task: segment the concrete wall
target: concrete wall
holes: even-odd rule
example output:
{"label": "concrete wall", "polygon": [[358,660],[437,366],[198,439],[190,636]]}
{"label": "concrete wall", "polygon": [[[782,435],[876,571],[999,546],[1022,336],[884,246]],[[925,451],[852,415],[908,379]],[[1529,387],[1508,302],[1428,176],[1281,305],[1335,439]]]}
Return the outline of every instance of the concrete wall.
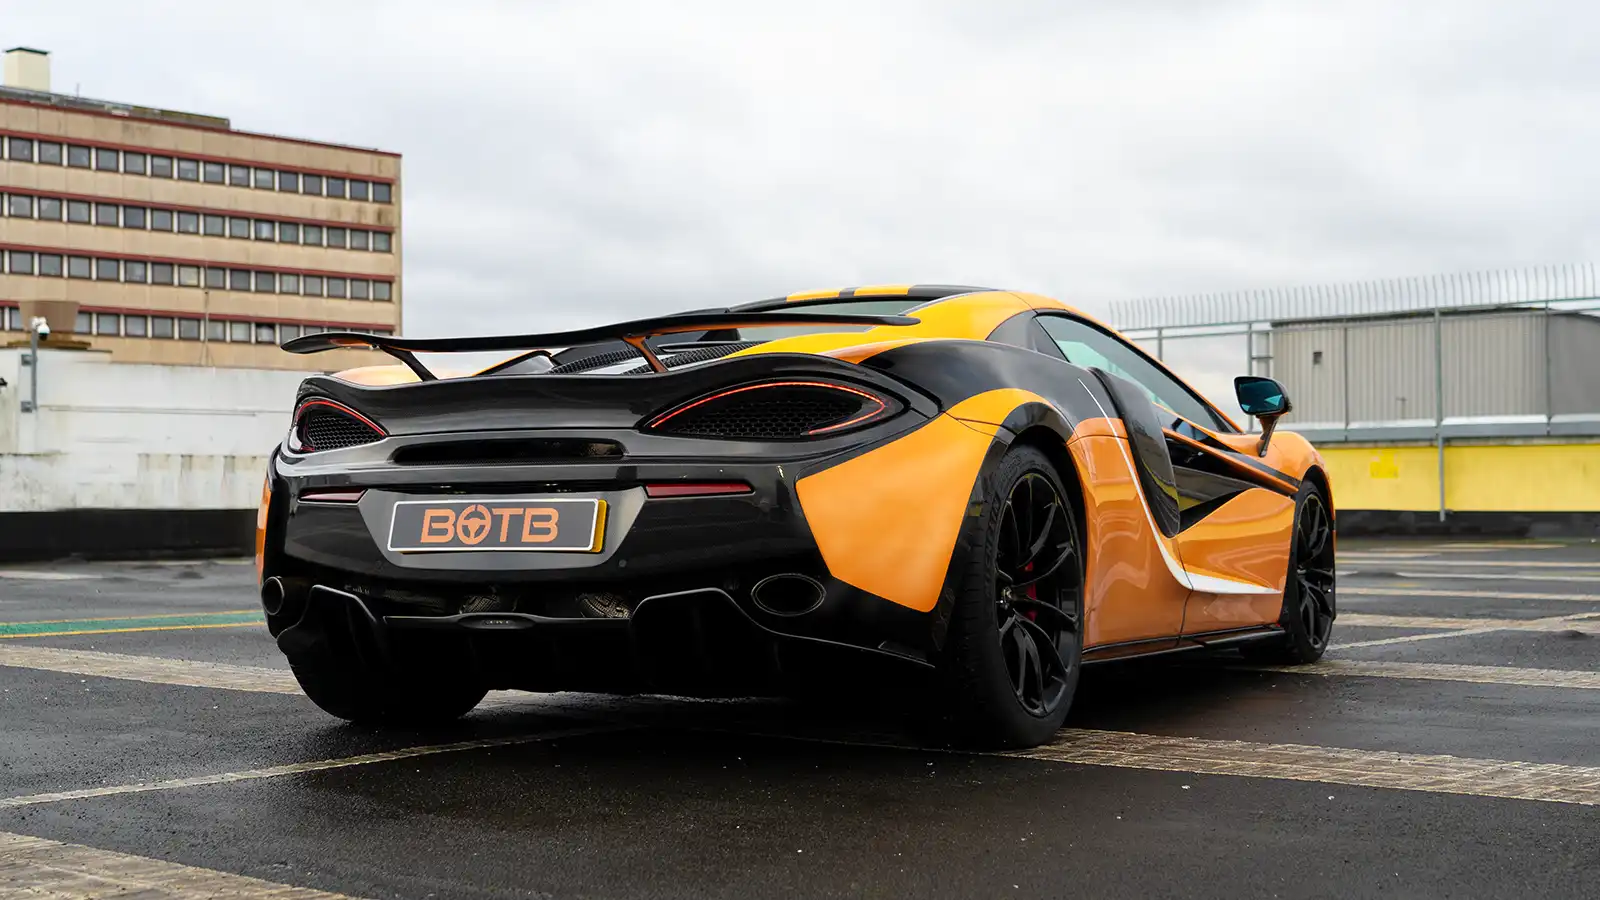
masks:
{"label": "concrete wall", "polygon": [[242,510],[256,507],[267,456],[288,427],[294,393],[304,373],[245,369],[111,363],[104,352],[59,350],[41,352],[38,412],[22,413],[20,402],[28,396],[32,371],[21,364],[26,350],[0,349],[0,375],[8,384],[0,390],[0,513],[80,509],[194,510]]}

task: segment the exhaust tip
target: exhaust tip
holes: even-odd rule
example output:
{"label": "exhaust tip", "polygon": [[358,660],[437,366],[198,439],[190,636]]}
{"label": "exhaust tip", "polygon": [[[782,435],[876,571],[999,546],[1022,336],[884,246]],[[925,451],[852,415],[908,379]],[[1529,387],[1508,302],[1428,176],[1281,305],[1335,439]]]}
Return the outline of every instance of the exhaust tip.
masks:
{"label": "exhaust tip", "polygon": [[288,594],[286,586],[282,578],[274,575],[264,581],[261,590],[261,600],[264,611],[268,616],[277,616],[283,610]]}
{"label": "exhaust tip", "polygon": [[768,613],[783,616],[796,616],[810,612],[820,606],[825,596],[825,587],[814,578],[798,573],[780,573],[763,578],[751,588],[751,598],[757,607]]}

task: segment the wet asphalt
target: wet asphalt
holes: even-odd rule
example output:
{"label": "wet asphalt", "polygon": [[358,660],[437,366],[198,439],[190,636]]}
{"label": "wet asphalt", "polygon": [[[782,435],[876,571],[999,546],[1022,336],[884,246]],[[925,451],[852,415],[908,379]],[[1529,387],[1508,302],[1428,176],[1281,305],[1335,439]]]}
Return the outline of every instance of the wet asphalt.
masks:
{"label": "wet asphalt", "polygon": [[[481,738],[528,741],[242,781],[0,807],[0,829],[354,896],[375,898],[980,897],[1600,897],[1600,807],[1316,782],[1089,765],[925,749],[895,716],[865,702],[833,705],[549,695],[484,707],[444,732],[380,732],[339,723],[296,694],[192,687],[0,665],[0,798],[231,773]],[[1140,734],[1600,767],[1600,691],[1583,688],[1258,671],[1221,655],[1089,669],[1068,726]],[[1600,544],[1577,542],[1345,541],[1341,546],[1341,614],[1527,620],[1600,614]],[[253,610],[252,568],[232,561],[185,564],[65,563],[19,567],[0,574],[0,624]],[[1546,630],[1503,630],[1361,646],[1347,645],[1441,633],[1439,627],[1337,624],[1330,659],[1600,672],[1600,617]],[[0,643],[287,670],[262,626],[1,637]]]}

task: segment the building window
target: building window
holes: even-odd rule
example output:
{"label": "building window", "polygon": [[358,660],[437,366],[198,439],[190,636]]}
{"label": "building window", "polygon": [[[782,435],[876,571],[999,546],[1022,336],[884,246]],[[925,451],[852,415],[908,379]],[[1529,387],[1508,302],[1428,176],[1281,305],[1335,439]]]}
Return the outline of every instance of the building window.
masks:
{"label": "building window", "polygon": [[74,333],[83,334],[88,334],[92,333],[92,326],[93,322],[92,315],[86,312],[78,312],[75,318]]}
{"label": "building window", "polygon": [[302,277],[303,293],[308,296],[322,296],[324,292],[323,283],[323,279],[318,276],[311,276],[307,275]]}
{"label": "building window", "polygon": [[245,166],[229,165],[229,181],[230,185],[248,187],[251,183],[251,171],[249,167]]}
{"label": "building window", "polygon": [[234,238],[249,239],[251,231],[249,219],[236,217],[229,220],[229,236]]}
{"label": "building window", "polygon": [[226,236],[226,223],[224,217],[216,215],[202,215],[203,229],[203,234],[210,236]]}
{"label": "building window", "polygon": [[41,142],[38,146],[38,162],[42,164],[61,165],[64,159],[63,144],[57,143]]}
{"label": "building window", "polygon": [[330,177],[326,179],[326,195],[329,197],[340,198],[344,198],[346,194],[346,183],[344,179]]}
{"label": "building window", "polygon": [[347,293],[346,280],[342,278],[326,278],[327,295],[332,298],[345,298]]}
{"label": "building window", "polygon": [[298,325],[285,323],[278,325],[278,337],[280,341],[285,342],[296,339],[300,336],[300,330]]}
{"label": "building window", "polygon": [[150,279],[153,284],[168,285],[174,284],[175,278],[175,266],[170,263],[151,263],[150,268]]}
{"label": "building window", "polygon": [[146,209],[141,207],[125,206],[123,209],[123,227],[143,229],[146,227]]}
{"label": "building window", "polygon": [[256,323],[255,328],[255,338],[257,343],[264,343],[273,344],[277,343],[276,329],[273,323]]}
{"label": "building window", "polygon": [[302,226],[302,240],[304,244],[309,245],[321,246],[323,242],[323,230],[321,226],[309,225]]}
{"label": "building window", "polygon": [[40,254],[38,258],[38,274],[42,276],[59,277],[63,276],[63,256],[56,254]]}
{"label": "building window", "polygon": [[230,270],[229,275],[229,285],[228,289],[234,291],[249,291],[251,288],[251,273],[246,270]]}
{"label": "building window", "polygon": [[200,176],[200,164],[197,160],[187,159],[178,159],[176,168],[177,178],[181,180],[198,181]]}
{"label": "building window", "polygon": [[66,205],[67,215],[67,222],[86,224],[91,223],[91,207],[89,203],[84,201],[68,201]]}
{"label": "building window", "polygon": [[254,225],[255,239],[262,240],[271,241],[275,239],[275,222],[268,220],[255,220]]}
{"label": "building window", "polygon": [[177,215],[177,231],[181,233],[198,234],[200,226],[200,218],[199,214],[188,212],[179,212]]}
{"label": "building window", "polygon": [[375,182],[373,185],[373,201],[381,203],[392,203],[392,187],[389,183]]}
{"label": "building window", "polygon": [[234,321],[229,323],[229,340],[235,342],[251,342],[252,330],[251,323],[247,321]]}
{"label": "building window", "polygon": [[208,183],[222,184],[225,183],[225,168],[223,164],[212,162],[205,162],[202,167],[203,173],[203,180]]}
{"label": "building window", "polygon": [[38,218],[53,221],[58,221],[62,219],[63,208],[62,201],[58,198],[38,198],[37,205]]}
{"label": "building window", "polygon": [[112,313],[97,313],[95,317],[95,332],[99,335],[116,336],[120,334],[120,315]]}
{"label": "building window", "polygon": [[358,230],[351,230],[349,234],[350,244],[350,249],[365,251],[369,249],[369,232]]}
{"label": "building window", "polygon": [[351,279],[349,283],[350,295],[351,299],[360,300],[365,300],[369,299],[369,288],[370,282],[360,279]]}
{"label": "building window", "polygon": [[257,271],[254,276],[254,291],[259,292],[272,293],[276,292],[276,281],[275,274],[271,272],[263,272]]}
{"label": "building window", "polygon": [[351,180],[349,183],[349,195],[350,199],[363,201],[368,200],[369,194],[369,182],[358,180]]}
{"label": "building window", "polygon": [[172,178],[174,173],[172,158],[163,156],[152,156],[150,159],[150,173],[153,177]]}
{"label": "building window", "polygon": [[309,174],[302,175],[302,192],[306,194],[317,195],[323,195],[323,180],[321,176]]}
{"label": "building window", "polygon": [[275,186],[274,171],[269,169],[256,168],[253,172],[253,183],[255,188],[260,189],[272,190]]}
{"label": "building window", "polygon": [[13,194],[8,197],[7,206],[7,214],[14,217],[33,217],[34,211],[34,199],[30,196]]}
{"label": "building window", "polygon": [[98,148],[95,153],[95,170],[115,172],[119,170],[118,160],[119,154],[116,149]]}
{"label": "building window", "polygon": [[67,260],[67,277],[87,279],[91,277],[92,267],[90,258],[79,256],[69,256]]}
{"label": "building window", "polygon": [[169,210],[162,210],[159,209],[150,211],[150,230],[169,232],[173,231],[173,213]]}
{"label": "building window", "polygon": [[144,316],[129,315],[124,317],[123,323],[124,335],[131,337],[147,337],[148,319]]}
{"label": "building window", "polygon": [[100,258],[95,260],[95,279],[102,281],[118,281],[120,274],[120,264],[118,260]]}
{"label": "building window", "polygon": [[35,258],[33,253],[20,251],[9,251],[9,273],[19,275],[33,275],[35,270]]}
{"label": "building window", "polygon": [[300,182],[298,173],[285,171],[281,171],[277,173],[278,190],[282,191],[293,192],[298,192],[300,188]]}
{"label": "building window", "polygon": [[227,283],[227,270],[220,268],[209,267],[205,269],[205,287],[209,289],[226,289]]}
{"label": "building window", "polygon": [[294,223],[283,222],[278,224],[278,234],[280,242],[291,243],[298,243],[300,236],[300,229],[298,224]]}
{"label": "building window", "polygon": [[373,290],[373,299],[377,301],[389,301],[392,299],[391,294],[391,283],[386,281],[374,281],[372,286]]}
{"label": "building window", "polygon": [[174,336],[174,320],[169,317],[153,317],[151,320],[151,337],[159,339],[172,339]]}
{"label": "building window", "polygon": [[300,291],[300,283],[299,276],[295,274],[285,273],[279,275],[279,292],[287,294],[298,294]]}
{"label": "building window", "polygon": [[180,339],[187,340],[199,340],[201,335],[201,325],[200,320],[191,318],[183,318],[178,320],[178,334]]}
{"label": "building window", "polygon": [[147,174],[147,159],[146,154],[126,151],[123,155],[123,169],[124,173],[143,175]]}
{"label": "building window", "polygon": [[392,235],[386,232],[372,232],[372,250],[379,252],[391,252],[392,248]]}
{"label": "building window", "polygon": [[118,208],[117,204],[97,203],[95,207],[95,224],[103,226],[116,226],[118,222]]}
{"label": "building window", "polygon": [[142,284],[147,282],[147,266],[145,262],[129,260],[124,263],[124,280],[128,282]]}
{"label": "building window", "polygon": [[330,228],[325,228],[326,238],[326,245],[331,248],[345,248],[347,240],[346,235],[346,229],[342,228]]}
{"label": "building window", "polygon": [[226,340],[227,328],[227,322],[220,320],[212,320],[208,319],[206,322],[206,340],[211,341],[222,341]]}
{"label": "building window", "polygon": [[192,287],[198,287],[200,284],[200,268],[197,266],[181,265],[177,267],[178,284],[181,286]]}
{"label": "building window", "polygon": [[66,155],[67,165],[73,167],[89,168],[91,163],[91,152],[89,147],[73,145],[68,145]]}
{"label": "building window", "polygon": [[14,137],[10,137],[7,142],[8,146],[8,155],[11,160],[30,162],[34,161],[34,142],[29,139]]}

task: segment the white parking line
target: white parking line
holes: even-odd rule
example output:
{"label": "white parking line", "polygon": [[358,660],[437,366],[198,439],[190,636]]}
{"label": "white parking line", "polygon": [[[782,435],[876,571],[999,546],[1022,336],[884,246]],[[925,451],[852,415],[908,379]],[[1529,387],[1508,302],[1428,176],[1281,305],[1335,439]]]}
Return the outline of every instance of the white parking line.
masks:
{"label": "white parking line", "polygon": [[1559,670],[1512,667],[1361,660],[1324,659],[1315,663],[1297,666],[1248,665],[1240,667],[1256,671],[1271,671],[1307,675],[1377,677],[1542,687],[1600,690],[1600,671]]}
{"label": "white parking line", "polygon": [[1600,602],[1600,594],[1535,593],[1517,592],[1462,590],[1446,590],[1422,588],[1398,587],[1394,588],[1340,585],[1337,589],[1338,596],[1422,597],[1475,598],[1593,602]]}
{"label": "white parking line", "polygon": [[1553,582],[1568,583],[1600,580],[1600,569],[1576,571],[1566,574],[1538,574],[1522,573],[1508,574],[1472,572],[1443,572],[1403,570],[1385,570],[1381,572],[1363,569],[1339,569],[1337,575],[1342,578],[1363,575],[1369,578],[1380,575],[1409,580],[1440,580],[1459,581],[1482,580],[1502,582]]}
{"label": "white parking line", "polygon": [[1353,785],[1366,787],[1600,806],[1600,767],[1592,767],[1331,748],[1306,745],[1251,743],[1066,728],[1052,744],[1003,756],[1078,764]]}
{"label": "white parking line", "polygon": [[1491,628],[1498,630],[1554,631],[1573,629],[1587,631],[1600,628],[1600,613],[1588,613],[1569,616],[1527,619],[1409,616],[1341,612],[1337,619],[1337,624],[1359,627],[1425,628],[1436,629],[1472,629]]}
{"label": "white parking line", "polygon": [[89,900],[93,898],[127,897],[142,900],[209,900],[224,897],[234,900],[351,900],[345,895],[279,884],[245,876],[12,833],[0,832],[0,897],[45,900]]}

